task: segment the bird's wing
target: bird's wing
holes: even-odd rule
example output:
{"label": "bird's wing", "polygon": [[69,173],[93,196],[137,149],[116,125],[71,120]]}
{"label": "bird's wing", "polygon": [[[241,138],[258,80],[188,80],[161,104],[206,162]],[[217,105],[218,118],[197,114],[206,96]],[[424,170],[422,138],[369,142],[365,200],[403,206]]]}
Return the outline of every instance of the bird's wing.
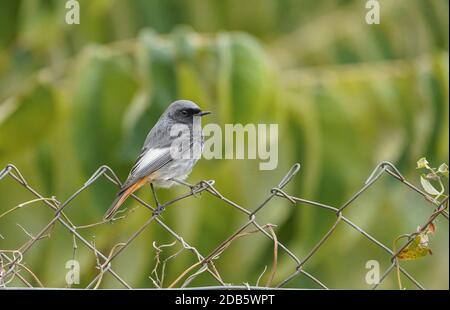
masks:
{"label": "bird's wing", "polygon": [[[152,147],[148,145],[143,148],[136,162],[132,168],[128,177],[121,189],[121,192],[124,191],[133,184],[139,180],[157,171],[169,163],[174,160],[171,151],[172,144],[167,144],[160,147]],[[182,156],[187,152],[190,152],[195,142],[203,141],[201,136],[201,139],[194,139],[178,154],[178,158]]]}
{"label": "bird's wing", "polygon": [[170,146],[166,146],[168,147],[156,148],[144,147],[141,152],[139,156],[131,170],[129,175],[127,179],[123,185],[121,191],[125,190],[134,183],[139,180],[145,177],[158,170],[168,163],[173,160],[171,155]]}

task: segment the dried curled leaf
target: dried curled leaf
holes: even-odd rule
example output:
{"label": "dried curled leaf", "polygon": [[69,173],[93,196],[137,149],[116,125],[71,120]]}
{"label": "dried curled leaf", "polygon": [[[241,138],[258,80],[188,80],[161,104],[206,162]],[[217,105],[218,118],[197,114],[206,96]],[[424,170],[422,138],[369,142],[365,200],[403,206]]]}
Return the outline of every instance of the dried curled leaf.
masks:
{"label": "dried curled leaf", "polygon": [[436,227],[434,223],[432,222],[428,225],[427,230],[427,232],[431,234],[432,235],[434,235],[436,231]]}
{"label": "dried curled leaf", "polygon": [[[411,243],[400,252],[397,257],[401,260],[415,260],[424,257],[428,255],[432,255],[432,251],[429,246],[429,239],[428,234],[434,234],[435,230],[435,226],[431,223],[426,230],[418,234]],[[420,227],[418,229],[420,232]]]}

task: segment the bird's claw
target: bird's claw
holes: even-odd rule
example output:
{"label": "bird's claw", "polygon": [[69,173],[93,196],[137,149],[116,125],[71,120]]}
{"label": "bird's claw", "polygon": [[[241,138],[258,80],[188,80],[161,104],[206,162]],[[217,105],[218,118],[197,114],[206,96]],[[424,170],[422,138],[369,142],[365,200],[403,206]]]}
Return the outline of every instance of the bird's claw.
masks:
{"label": "bird's claw", "polygon": [[161,205],[158,205],[153,212],[153,216],[159,216],[165,209],[165,207]]}

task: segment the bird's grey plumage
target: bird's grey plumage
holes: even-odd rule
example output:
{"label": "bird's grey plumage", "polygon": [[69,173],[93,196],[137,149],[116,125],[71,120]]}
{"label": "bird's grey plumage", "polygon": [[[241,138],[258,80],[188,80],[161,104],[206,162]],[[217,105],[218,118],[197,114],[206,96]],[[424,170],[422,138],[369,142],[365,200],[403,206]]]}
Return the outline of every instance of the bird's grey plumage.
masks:
{"label": "bird's grey plumage", "polygon": [[[192,133],[193,129],[192,117],[186,120],[182,115],[175,114],[183,110],[201,111],[199,107],[191,101],[185,100],[179,100],[172,103],[161,116],[153,128],[152,128],[147,136],[140,154],[127,179],[123,185],[121,191],[125,190],[136,181],[151,174],[156,171],[163,177],[161,178],[156,177],[154,181],[155,185],[162,187],[167,187],[173,184],[172,178],[184,179],[189,174],[198,158],[180,159],[174,160],[170,151],[171,146],[174,138],[170,136],[169,128],[181,123],[187,125]],[[187,142],[190,148],[182,151],[190,151],[196,142],[203,145],[203,138],[200,131],[200,137],[191,136],[186,138],[191,140]]]}
{"label": "bird's grey plumage", "polygon": [[[128,177],[111,206],[106,212],[104,218],[106,220],[111,218],[117,210],[128,197],[141,187],[148,182],[157,186],[164,187],[170,187],[174,182],[174,180],[183,180],[191,171],[200,156],[203,145],[203,139],[201,131],[200,119],[195,117],[209,114],[209,112],[204,112],[193,102],[186,100],[179,100],[171,104],[161,116],[149,133],[145,141],[140,154]],[[173,129],[177,130],[178,136],[173,136]],[[184,125],[182,129],[180,125]]]}

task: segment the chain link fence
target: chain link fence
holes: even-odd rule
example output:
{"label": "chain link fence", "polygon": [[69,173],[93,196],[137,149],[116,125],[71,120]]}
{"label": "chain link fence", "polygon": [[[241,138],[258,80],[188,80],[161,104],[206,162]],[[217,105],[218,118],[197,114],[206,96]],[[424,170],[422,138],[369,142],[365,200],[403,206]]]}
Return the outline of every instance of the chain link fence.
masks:
{"label": "chain link fence", "polygon": [[[102,178],[120,188],[121,183],[114,171],[107,166],[102,166],[90,177],[88,181],[65,201],[60,203],[55,197],[46,198],[35,190],[14,165],[7,165],[0,173],[0,182],[9,177],[32,194],[35,198],[12,208],[0,214],[0,220],[4,220],[12,213],[32,203],[41,202],[53,211],[52,219],[36,234],[30,234],[25,227],[20,227],[29,236],[28,241],[16,249],[2,249],[2,240],[4,236],[0,235],[0,287],[9,287],[13,280],[19,280],[26,287],[45,287],[36,274],[26,264],[27,254],[40,240],[51,237],[50,233],[56,225],[60,225],[72,235],[75,251],[77,242],[81,242],[95,255],[97,272],[95,277],[85,287],[89,289],[100,288],[105,274],[110,274],[125,288],[133,288],[119,273],[114,270],[113,262],[122,253],[151,225],[159,225],[175,238],[182,247],[180,251],[190,251],[196,258],[196,262],[179,275],[168,287],[178,287],[189,288],[192,281],[201,274],[208,273],[217,281],[217,286],[210,286],[201,288],[260,288],[260,286],[234,286],[225,282],[214,263],[232,242],[248,234],[259,233],[270,239],[274,247],[273,264],[266,287],[284,288],[294,278],[302,276],[308,278],[324,290],[330,288],[322,281],[306,270],[306,264],[313,259],[317,252],[330,238],[339,226],[345,225],[358,232],[360,236],[383,250],[390,259],[390,265],[380,277],[379,281],[372,286],[374,290],[394,271],[401,273],[419,289],[426,289],[419,281],[399,264],[398,255],[439,216],[448,222],[448,197],[439,202],[406,180],[394,165],[388,162],[380,162],[363,185],[344,205],[336,207],[290,195],[283,190],[300,170],[300,164],[295,164],[282,179],[268,194],[261,204],[250,210],[227,198],[214,187],[214,181],[202,181],[195,185],[185,184],[190,187],[188,192],[162,204],[165,208],[179,201],[204,192],[222,201],[230,207],[238,210],[246,219],[245,223],[224,240],[219,242],[211,253],[202,253],[166,224],[160,215],[154,213],[154,208],[134,194],[130,197],[149,210],[149,219],[124,242],[116,244],[108,254],[100,252],[95,245],[80,234],[82,228],[105,225],[112,221],[126,221],[126,214],[118,212],[113,219],[76,227],[64,211],[85,191]],[[420,226],[419,230],[407,235],[401,247],[395,252],[345,216],[345,211],[357,202],[362,195],[379,180],[383,174],[387,174],[424,199],[425,202],[433,207],[433,212]],[[284,199],[297,206],[304,204],[323,209],[336,216],[336,220],[316,245],[302,259],[278,239],[272,224],[263,224],[258,221],[258,214],[265,208],[270,207],[270,202],[275,199]],[[290,275],[278,283],[272,283],[277,266],[277,256],[281,250],[296,264]],[[163,283],[157,274],[152,272],[154,285],[158,287]],[[157,264],[161,263],[158,256],[162,249],[153,245],[157,252]]]}

